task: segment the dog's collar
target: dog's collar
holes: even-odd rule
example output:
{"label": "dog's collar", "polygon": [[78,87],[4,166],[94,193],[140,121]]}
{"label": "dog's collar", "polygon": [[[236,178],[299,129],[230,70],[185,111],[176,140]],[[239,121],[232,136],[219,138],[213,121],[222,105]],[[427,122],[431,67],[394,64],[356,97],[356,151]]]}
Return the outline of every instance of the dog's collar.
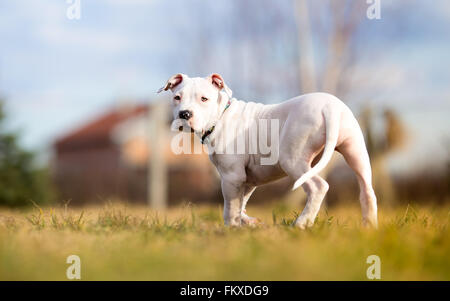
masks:
{"label": "dog's collar", "polygon": [[[204,144],[208,143],[209,137],[214,130],[215,129],[215,125],[214,125],[206,131],[202,136],[201,139],[201,143]],[[230,97],[221,115],[218,120],[220,120],[226,110],[230,107],[231,103],[231,99]]]}

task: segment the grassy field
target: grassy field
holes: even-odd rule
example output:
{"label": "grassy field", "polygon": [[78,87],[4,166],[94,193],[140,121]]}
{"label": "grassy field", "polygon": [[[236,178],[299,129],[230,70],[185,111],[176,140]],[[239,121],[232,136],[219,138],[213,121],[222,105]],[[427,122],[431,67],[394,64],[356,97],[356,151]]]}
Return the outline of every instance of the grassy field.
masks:
{"label": "grassy field", "polygon": [[0,280],[66,280],[67,256],[74,254],[81,258],[81,280],[366,280],[367,256],[374,254],[381,258],[381,280],[450,280],[450,208],[404,206],[396,209],[380,208],[379,230],[363,229],[360,225],[360,211],[358,207],[333,208],[328,211],[322,210],[312,229],[302,231],[288,226],[297,213],[286,207],[249,207],[248,214],[263,219],[264,225],[254,228],[229,229],[222,225],[220,206],[208,207],[184,206],[157,213],[146,208],[121,205],[109,205],[81,209],[55,208],[35,208],[18,211],[0,209]]}

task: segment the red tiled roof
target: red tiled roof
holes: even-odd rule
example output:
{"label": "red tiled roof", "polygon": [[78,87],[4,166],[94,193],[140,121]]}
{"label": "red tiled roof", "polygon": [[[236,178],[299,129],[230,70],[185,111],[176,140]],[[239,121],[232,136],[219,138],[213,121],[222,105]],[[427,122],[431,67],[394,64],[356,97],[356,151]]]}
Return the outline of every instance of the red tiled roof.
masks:
{"label": "red tiled roof", "polygon": [[110,133],[113,128],[120,123],[125,120],[132,117],[137,116],[143,113],[148,112],[149,108],[147,104],[143,104],[130,108],[112,110],[70,133],[57,140],[55,143],[55,147],[59,149],[76,145],[84,145],[91,142],[102,143],[109,142]]}

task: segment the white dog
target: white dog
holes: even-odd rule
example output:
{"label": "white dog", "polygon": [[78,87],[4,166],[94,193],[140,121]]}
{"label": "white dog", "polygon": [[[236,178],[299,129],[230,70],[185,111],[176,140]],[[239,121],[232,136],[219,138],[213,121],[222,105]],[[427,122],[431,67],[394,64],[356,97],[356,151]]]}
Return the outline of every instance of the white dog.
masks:
{"label": "white dog", "polygon": [[[362,132],[357,121],[348,107],[336,97],[325,93],[312,93],[293,98],[280,104],[270,105],[242,101],[232,98],[232,92],[219,74],[213,74],[205,78],[191,78],[183,74],[176,74],[169,79],[166,85],[157,92],[171,89],[173,96],[173,113],[175,119],[181,118],[209,147],[215,146],[215,151],[209,155],[220,175],[224,202],[224,221],[226,225],[257,224],[257,219],[247,216],[245,209],[246,203],[257,186],[287,176],[294,181],[293,190],[301,185],[307,194],[306,206],[300,216],[295,220],[295,225],[303,229],[313,224],[329,186],[318,174],[329,162],[335,150],[341,153],[348,164],[356,174],[360,189],[360,201],[362,209],[363,224],[377,227],[377,205],[372,183],[371,167]],[[267,138],[276,144],[277,161],[270,165],[262,165],[261,161],[265,156],[261,152],[231,153],[225,151],[225,146],[233,142],[238,143],[238,133],[250,136],[251,124],[263,120],[276,120],[279,127]],[[224,146],[217,141],[226,141]],[[246,150],[250,144],[246,141]]]}

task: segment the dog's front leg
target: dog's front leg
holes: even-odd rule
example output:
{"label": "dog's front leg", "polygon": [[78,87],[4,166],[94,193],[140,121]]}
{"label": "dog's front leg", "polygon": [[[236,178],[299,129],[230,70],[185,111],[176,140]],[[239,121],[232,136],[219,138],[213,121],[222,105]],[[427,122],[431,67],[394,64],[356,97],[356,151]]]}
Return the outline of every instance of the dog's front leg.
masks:
{"label": "dog's front leg", "polygon": [[224,199],[224,211],[223,215],[224,219],[225,226],[240,226],[241,224],[242,200],[245,186],[240,183],[237,183],[232,181],[222,180],[222,191]]}
{"label": "dog's front leg", "polygon": [[254,226],[255,226],[262,223],[261,222],[258,218],[251,217],[247,215],[245,207],[249,199],[256,188],[255,186],[250,186],[246,185],[244,191],[242,201],[243,201],[241,213],[241,223],[245,225]]}

